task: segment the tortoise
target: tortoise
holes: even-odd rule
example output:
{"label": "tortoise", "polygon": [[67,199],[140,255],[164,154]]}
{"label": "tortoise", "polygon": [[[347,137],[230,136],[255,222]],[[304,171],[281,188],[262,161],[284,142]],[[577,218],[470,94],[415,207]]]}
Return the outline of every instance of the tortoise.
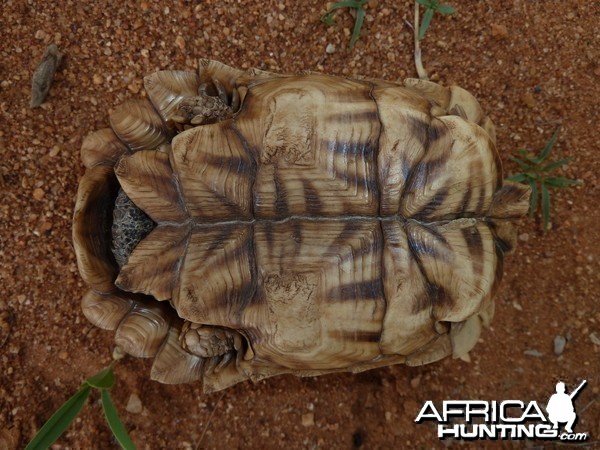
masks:
{"label": "tortoise", "polygon": [[82,143],[81,158],[86,169],[79,185],[73,223],[73,238],[80,274],[89,288],[82,301],[83,314],[100,329],[116,330],[115,341],[127,354],[154,359],[150,377],[164,383],[201,382],[204,393],[220,390],[246,379],[257,380],[284,373],[307,376],[343,371],[357,372],[393,364],[423,365],[448,356],[465,357],[493,316],[493,298],[503,273],[503,256],[515,246],[514,222],[528,211],[529,187],[503,180],[493,124],[473,96],[459,86],[445,87],[425,80],[407,79],[400,83],[371,79],[340,78],[316,73],[286,76],[253,69],[242,71],[212,60],[200,60],[198,71],[162,71],[143,78],[147,98],[128,100],[110,114],[110,127],[90,133]]}

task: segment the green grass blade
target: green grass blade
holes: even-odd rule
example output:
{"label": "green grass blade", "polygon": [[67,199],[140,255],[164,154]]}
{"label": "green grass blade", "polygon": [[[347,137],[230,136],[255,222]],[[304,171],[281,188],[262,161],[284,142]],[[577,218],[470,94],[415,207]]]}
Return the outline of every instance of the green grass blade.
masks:
{"label": "green grass blade", "polygon": [[114,383],[115,379],[114,374],[112,368],[112,364],[110,366],[104,369],[90,377],[86,379],[86,383],[95,388],[102,389],[108,389],[112,387]]}
{"label": "green grass blade", "polygon": [[84,385],[54,413],[52,417],[46,422],[28,445],[25,450],[45,450],[59,438],[68,427],[77,415],[85,403],[92,388],[88,385]]}
{"label": "green grass blade", "polygon": [[520,167],[522,169],[526,171],[530,169],[530,167],[526,162],[519,158],[515,157],[510,157],[510,159],[517,163]]}
{"label": "green grass blade", "polygon": [[338,2],[333,5],[325,12],[321,18],[322,21],[324,16],[331,16],[335,10],[345,8],[351,8],[362,9],[362,7],[367,0],[344,0]]}
{"label": "green grass blade", "polygon": [[519,149],[518,152],[524,160],[525,160],[534,165],[538,164],[537,158],[529,156],[529,152],[527,150],[523,149]]}
{"label": "green grass blade", "polygon": [[427,8],[431,8],[434,6],[430,0],[417,0],[417,3]]}
{"label": "green grass blade", "polygon": [[573,158],[569,157],[568,158],[564,158],[555,162],[549,164],[541,168],[541,171],[550,171],[557,168],[562,166],[567,163]]}
{"label": "green grass blade", "polygon": [[351,50],[354,46],[359,37],[361,28],[364,20],[365,14],[365,10],[361,8],[357,9],[357,14],[354,28],[349,47],[350,47]]}
{"label": "green grass blade", "polygon": [[549,177],[544,180],[544,183],[550,186],[560,188],[565,188],[570,186],[582,184],[577,180],[573,180],[565,178],[559,177]]}
{"label": "green grass blade", "polygon": [[528,182],[530,186],[532,191],[531,195],[530,204],[529,217],[533,217],[534,213],[537,211],[538,205],[538,199],[539,195],[537,185],[534,181],[530,179]]}
{"label": "green grass blade", "polygon": [[444,4],[437,6],[437,11],[442,14],[447,15],[449,15],[454,13],[457,11],[452,6]]}
{"label": "green grass blade", "polygon": [[540,163],[544,161],[549,155],[557,140],[559,131],[560,131],[560,127],[557,127],[551,138],[548,142],[545,147],[540,154],[539,157],[535,158],[535,163]]}
{"label": "green grass blade", "polygon": [[332,26],[335,25],[335,21],[332,18],[333,13],[326,13],[319,19],[323,22],[328,26]]}
{"label": "green grass blade", "polygon": [[418,37],[420,41],[423,39],[432,19],[433,15],[433,9],[427,9],[424,14],[423,17],[422,22],[419,28],[419,33]]}
{"label": "green grass blade", "polygon": [[526,174],[521,173],[507,178],[509,181],[520,182],[524,182],[528,180],[528,178]]}
{"label": "green grass blade", "polygon": [[341,1],[336,3],[330,8],[321,16],[320,20],[325,23],[329,26],[335,25],[335,21],[333,19],[333,15],[336,10],[347,7],[356,7],[357,2],[354,0],[347,0]]}
{"label": "green grass blade", "polygon": [[116,410],[113,404],[108,390],[103,389],[101,392],[101,399],[104,412],[106,418],[110,428],[116,438],[124,450],[135,450],[136,448],[119,418]]}
{"label": "green grass blade", "polygon": [[548,226],[550,221],[550,194],[548,189],[546,185],[542,182],[541,188],[542,210],[543,226],[545,231],[548,230]]}

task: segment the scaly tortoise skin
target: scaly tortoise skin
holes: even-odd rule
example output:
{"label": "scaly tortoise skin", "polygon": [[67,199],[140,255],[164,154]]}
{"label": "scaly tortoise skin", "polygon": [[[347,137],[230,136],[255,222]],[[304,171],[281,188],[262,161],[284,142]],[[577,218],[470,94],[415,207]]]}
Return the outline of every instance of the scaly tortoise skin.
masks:
{"label": "scaly tortoise skin", "polygon": [[[110,114],[110,127],[88,135],[80,151],[86,170],[80,183],[74,217],[73,236],[80,274],[90,288],[82,300],[84,315],[97,327],[116,331],[116,343],[132,356],[154,358],[151,377],[167,384],[201,380],[205,392],[219,390],[246,379],[256,380],[283,373],[307,376],[342,371],[356,372],[397,363],[419,365],[469,352],[493,314],[493,298],[502,274],[503,255],[515,245],[513,221],[527,212],[529,189],[503,180],[493,125],[473,96],[464,90],[410,78],[401,83],[369,79],[346,79],[317,74],[283,76],[256,70],[240,71],[214,61],[201,60],[199,72],[163,71],[144,78],[148,100],[129,100]],[[148,215],[147,228],[123,250],[129,219],[120,205],[124,202]]]}

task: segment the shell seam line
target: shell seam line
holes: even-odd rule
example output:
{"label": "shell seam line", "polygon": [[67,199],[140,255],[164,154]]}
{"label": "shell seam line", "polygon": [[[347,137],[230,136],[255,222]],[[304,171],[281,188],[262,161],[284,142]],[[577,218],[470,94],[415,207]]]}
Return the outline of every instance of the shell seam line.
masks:
{"label": "shell seam line", "polygon": [[[377,200],[379,213],[381,213],[381,208],[382,180],[380,180],[380,174],[378,164],[378,160],[380,148],[380,142],[382,133],[384,129],[384,125],[381,119],[379,105],[374,95],[375,84],[372,82],[368,82],[370,88],[368,94],[375,106],[376,110],[377,120],[379,124],[379,132],[376,139],[375,149],[377,150],[373,155],[374,174],[377,181]],[[385,286],[383,282],[381,295],[384,305],[384,309],[379,334],[378,347],[380,354],[383,354],[381,343],[384,330],[385,319],[387,315],[389,303],[385,293]],[[384,280],[385,256],[384,254],[385,234],[383,222],[378,216],[379,222],[379,227],[381,234],[381,244],[382,246],[380,254],[380,279]]]}
{"label": "shell seam line", "polygon": [[[237,220],[228,220],[209,222],[191,218],[183,222],[175,222],[167,221],[158,223],[157,226],[169,226],[178,227],[205,228],[217,226],[238,225],[249,225],[266,223],[277,224],[281,224],[297,220],[302,220],[314,222],[337,222],[360,221],[371,221],[376,220],[382,222],[396,222],[405,223],[410,220],[426,227],[433,227],[445,225],[460,219],[447,219],[428,222],[412,218],[406,218],[399,215],[379,216],[359,215],[326,217],[322,216],[292,215],[287,217],[279,219],[259,219]],[[487,223],[490,219],[486,217],[474,217],[473,219],[478,223],[483,222]]]}

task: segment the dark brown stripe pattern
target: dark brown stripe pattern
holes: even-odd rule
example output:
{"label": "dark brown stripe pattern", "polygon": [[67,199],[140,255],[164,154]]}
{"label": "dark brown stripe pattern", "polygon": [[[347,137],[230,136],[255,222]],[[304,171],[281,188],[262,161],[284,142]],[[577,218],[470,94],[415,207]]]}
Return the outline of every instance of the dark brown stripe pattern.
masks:
{"label": "dark brown stripe pattern", "polygon": [[182,195],[190,215],[197,220],[207,222],[250,219],[252,215],[252,186],[254,182],[255,164],[252,156],[248,154],[235,132],[222,123],[218,123],[193,128],[177,136],[172,142],[171,164],[179,180]]}
{"label": "dark brown stripe pattern", "polygon": [[[282,365],[298,364],[314,368],[330,366],[334,362],[343,365],[379,352],[377,341],[372,337],[360,345],[351,344],[342,337],[348,332],[357,336],[374,336],[380,333],[385,304],[383,297],[381,265],[382,238],[378,219],[358,221],[350,226],[345,220],[327,220],[292,219],[281,223],[261,222],[255,224],[256,263],[260,277],[257,295],[262,301],[253,303],[246,310],[244,328],[255,330],[255,351]],[[256,323],[266,318],[267,324]],[[302,238],[299,242],[294,236]]]}

